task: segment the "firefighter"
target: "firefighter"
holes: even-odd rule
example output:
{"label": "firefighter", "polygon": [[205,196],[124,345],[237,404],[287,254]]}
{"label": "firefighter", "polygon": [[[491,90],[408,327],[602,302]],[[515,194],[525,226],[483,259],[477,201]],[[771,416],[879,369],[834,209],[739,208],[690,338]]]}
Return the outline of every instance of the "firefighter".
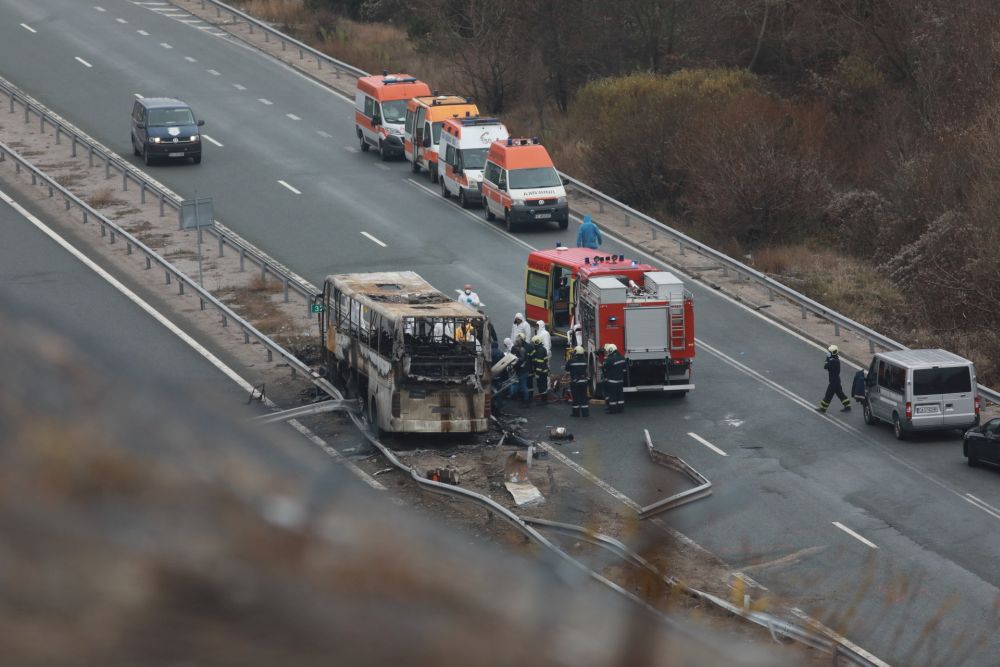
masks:
{"label": "firefighter", "polygon": [[839,348],[835,345],[828,346],[828,354],[825,361],[824,368],[828,373],[828,384],[824,397],[819,406],[816,410],[822,413],[826,412],[830,404],[831,399],[835,394],[840,399],[843,406],[841,412],[851,411],[851,405],[850,400],[845,394],[841,385],[840,372],[841,368],[839,356]]}
{"label": "firefighter", "polygon": [[535,335],[531,341],[532,345],[529,353],[538,399],[544,401],[546,398],[549,386],[549,354],[544,345],[544,342],[541,336]]}
{"label": "firefighter", "polygon": [[589,407],[588,386],[589,382],[588,371],[588,364],[585,354],[585,350],[582,346],[578,346],[573,349],[573,355],[566,366],[570,375],[572,402],[571,417],[589,417]]}
{"label": "firefighter", "polygon": [[514,362],[518,379],[517,384],[511,386],[510,391],[510,398],[514,399],[520,394],[523,406],[530,406],[530,393],[531,363],[528,357],[528,352],[525,339],[522,334],[518,334],[514,341],[513,345],[510,352],[517,357],[517,361]]}
{"label": "firefighter", "polygon": [[617,350],[617,345],[608,342],[605,346],[606,356],[602,366],[602,372],[605,384],[605,392],[607,400],[607,413],[622,413],[624,409],[624,383],[627,361]]}

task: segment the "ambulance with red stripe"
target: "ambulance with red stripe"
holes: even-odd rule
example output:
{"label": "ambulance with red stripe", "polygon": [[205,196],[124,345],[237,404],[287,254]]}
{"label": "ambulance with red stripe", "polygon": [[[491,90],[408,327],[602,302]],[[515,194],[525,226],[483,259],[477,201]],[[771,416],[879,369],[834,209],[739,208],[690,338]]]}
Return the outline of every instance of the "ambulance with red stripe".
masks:
{"label": "ambulance with red stripe", "polygon": [[440,171],[440,182],[442,195],[446,198],[456,196],[463,209],[473,203],[478,204],[482,202],[481,184],[488,151],[493,141],[505,141],[509,135],[506,127],[496,118],[481,117],[452,118],[443,123],[438,160]]}
{"label": "ambulance with red stripe", "polygon": [[557,222],[560,230],[568,227],[569,212],[564,185],[547,151],[537,138],[530,139],[509,137],[504,141],[494,141],[489,149],[483,175],[482,190],[486,220],[491,221],[498,217],[504,220],[508,231],[523,223],[536,224],[551,221]]}
{"label": "ambulance with red stripe", "polygon": [[404,155],[404,126],[407,104],[413,97],[430,95],[431,91],[428,85],[407,74],[390,74],[385,70],[381,76],[367,76],[358,78],[355,96],[355,114],[356,130],[362,152],[367,152],[370,147],[378,147],[382,160],[386,160],[391,157]]}
{"label": "ambulance with red stripe", "polygon": [[427,170],[432,183],[437,183],[439,174],[438,155],[443,122],[448,119],[466,116],[477,116],[479,112],[477,106],[468,98],[452,95],[439,95],[435,92],[434,96],[413,98],[408,102],[404,128],[404,152],[413,172],[418,173],[422,168]]}

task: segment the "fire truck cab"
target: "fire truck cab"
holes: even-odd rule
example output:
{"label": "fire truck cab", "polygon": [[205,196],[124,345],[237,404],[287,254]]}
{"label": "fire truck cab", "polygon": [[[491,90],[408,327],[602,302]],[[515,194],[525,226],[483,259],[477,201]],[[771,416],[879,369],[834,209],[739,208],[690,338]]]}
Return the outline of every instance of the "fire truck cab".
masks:
{"label": "fire truck cab", "polygon": [[413,97],[407,105],[403,134],[405,158],[410,162],[412,171],[417,174],[422,168],[427,170],[431,182],[437,183],[439,174],[438,157],[443,122],[447,119],[454,118],[477,116],[479,112],[477,106],[468,98],[452,95],[441,95],[436,93],[431,96]]}
{"label": "fire truck cab", "polygon": [[628,362],[625,385],[625,392],[662,392],[685,393],[695,387],[691,382],[691,365],[695,355],[693,298],[680,279],[670,272],[597,250],[559,247],[536,251],[529,254],[525,286],[525,313],[530,321],[541,320],[548,323],[553,332],[565,338],[567,329],[574,323],[580,324],[583,342],[589,358],[593,395],[599,395],[602,384],[601,367],[606,343],[613,343]]}
{"label": "fire truck cab", "polygon": [[371,146],[378,147],[382,159],[404,155],[403,134],[407,103],[412,98],[416,96],[429,95],[431,91],[428,85],[407,74],[390,74],[385,70],[381,76],[368,76],[358,78],[355,94],[355,124],[361,152],[367,152]]}
{"label": "fire truck cab", "polygon": [[455,195],[464,209],[471,203],[478,203],[482,202],[481,183],[488,150],[492,142],[497,140],[504,141],[509,136],[506,128],[497,118],[479,117],[449,119],[443,123],[438,160],[440,171],[441,192],[445,199]]}

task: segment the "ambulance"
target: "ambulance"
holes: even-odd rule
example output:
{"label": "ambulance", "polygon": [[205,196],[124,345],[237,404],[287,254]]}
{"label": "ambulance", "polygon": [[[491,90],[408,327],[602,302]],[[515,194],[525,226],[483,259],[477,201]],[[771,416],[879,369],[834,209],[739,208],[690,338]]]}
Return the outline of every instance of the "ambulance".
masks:
{"label": "ambulance", "polygon": [[404,155],[403,135],[407,104],[413,97],[430,95],[431,91],[428,85],[407,74],[390,74],[385,70],[381,76],[367,76],[358,78],[355,96],[355,114],[356,130],[362,152],[367,152],[370,147],[378,147],[382,160]]}
{"label": "ambulance", "polygon": [[428,171],[431,182],[438,183],[438,155],[442,124],[446,119],[466,116],[477,116],[479,112],[475,104],[468,98],[451,95],[440,95],[436,93],[432,96],[424,96],[411,99],[407,105],[404,129],[404,156],[411,164],[412,171],[417,174],[422,167]]}
{"label": "ambulance", "polygon": [[494,141],[489,148],[482,181],[482,192],[486,220],[491,221],[498,217],[505,221],[507,231],[513,231],[515,227],[522,223],[534,224],[551,221],[557,222],[560,230],[568,228],[569,212],[564,185],[547,151],[537,138],[530,139],[509,137],[503,141]]}
{"label": "ambulance", "polygon": [[509,135],[506,127],[497,118],[479,117],[449,119],[443,123],[438,161],[440,169],[440,182],[442,195],[446,198],[455,195],[464,209],[471,203],[479,204],[482,200],[481,186],[483,170],[489,148],[493,141],[505,141]]}

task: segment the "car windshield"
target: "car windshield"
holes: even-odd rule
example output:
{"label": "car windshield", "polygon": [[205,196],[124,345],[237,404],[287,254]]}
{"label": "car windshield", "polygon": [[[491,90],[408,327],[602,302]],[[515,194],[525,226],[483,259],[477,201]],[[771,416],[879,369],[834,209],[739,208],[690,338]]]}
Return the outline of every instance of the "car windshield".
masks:
{"label": "car windshield", "polygon": [[514,169],[509,172],[509,189],[515,189],[544,188],[557,186],[561,185],[561,181],[555,169],[551,167],[546,167],[542,168],[536,168]]}
{"label": "car windshield", "polygon": [[913,371],[913,394],[919,396],[927,395],[965,393],[971,391],[971,375],[968,366],[922,369]]}
{"label": "car windshield", "polygon": [[383,123],[396,124],[400,124],[404,123],[407,103],[405,100],[394,100],[392,101],[386,101],[381,104],[382,108],[382,115]]}
{"label": "car windshield", "polygon": [[461,150],[462,162],[463,169],[475,169],[479,170],[484,169],[488,148],[483,148],[467,149]]}
{"label": "car windshield", "polygon": [[148,126],[154,127],[189,125],[194,125],[195,123],[193,115],[190,109],[186,107],[180,107],[176,108],[155,108],[149,110],[148,121]]}

